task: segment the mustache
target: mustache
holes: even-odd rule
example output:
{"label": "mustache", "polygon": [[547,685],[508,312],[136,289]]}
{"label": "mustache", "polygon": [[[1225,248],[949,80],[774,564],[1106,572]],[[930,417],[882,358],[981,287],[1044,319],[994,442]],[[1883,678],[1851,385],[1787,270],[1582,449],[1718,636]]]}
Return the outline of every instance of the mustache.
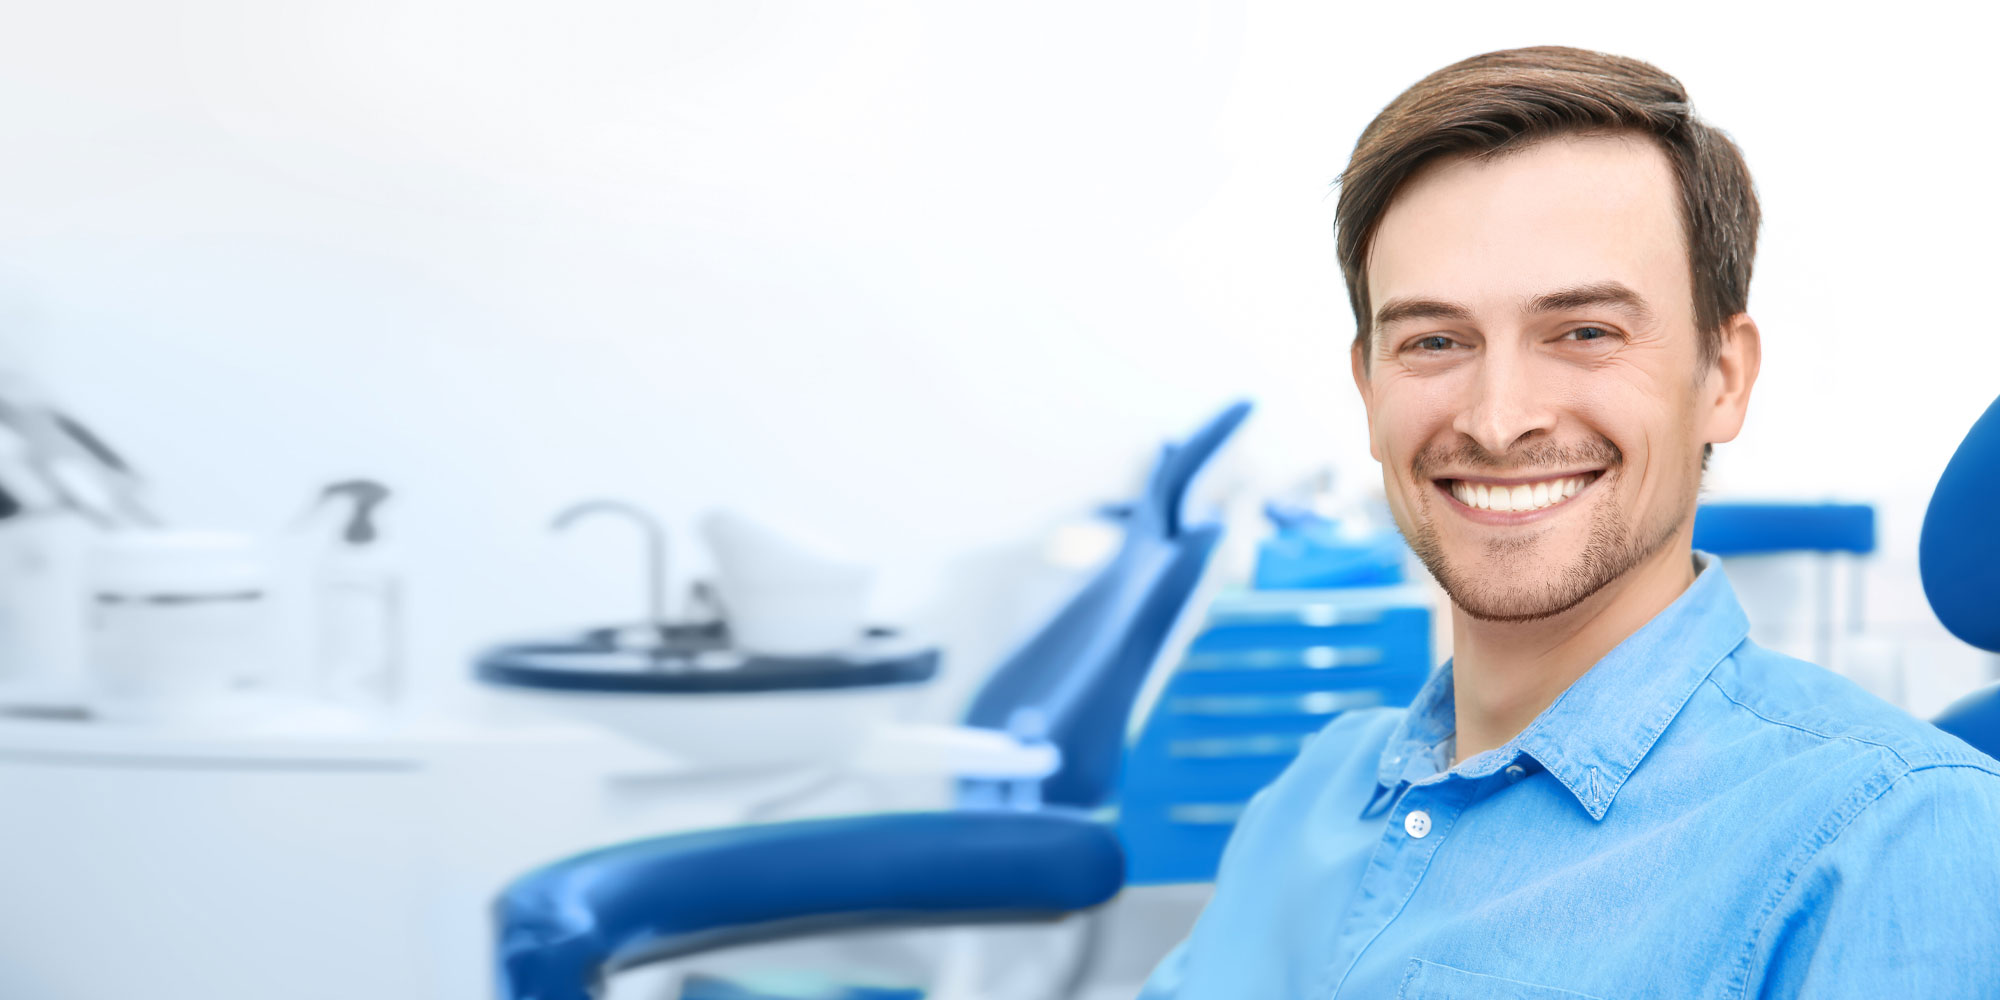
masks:
{"label": "mustache", "polygon": [[1554,442],[1533,442],[1496,456],[1468,438],[1454,444],[1430,446],[1420,451],[1413,461],[1412,470],[1419,477],[1434,478],[1434,473],[1447,469],[1474,469],[1496,475],[1554,468],[1572,468],[1580,466],[1598,466],[1609,468],[1622,464],[1622,451],[1607,439],[1601,439],[1573,444],[1558,444]]}

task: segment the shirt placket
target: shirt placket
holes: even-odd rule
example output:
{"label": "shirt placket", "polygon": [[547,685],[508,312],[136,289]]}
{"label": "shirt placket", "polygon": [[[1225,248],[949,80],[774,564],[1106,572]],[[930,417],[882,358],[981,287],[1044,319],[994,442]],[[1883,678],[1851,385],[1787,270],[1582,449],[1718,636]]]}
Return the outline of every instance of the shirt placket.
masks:
{"label": "shirt placket", "polygon": [[1454,775],[1409,785],[1394,802],[1380,838],[1339,928],[1328,969],[1332,982],[1320,995],[1335,1000],[1367,949],[1401,913],[1472,797],[1474,783]]}

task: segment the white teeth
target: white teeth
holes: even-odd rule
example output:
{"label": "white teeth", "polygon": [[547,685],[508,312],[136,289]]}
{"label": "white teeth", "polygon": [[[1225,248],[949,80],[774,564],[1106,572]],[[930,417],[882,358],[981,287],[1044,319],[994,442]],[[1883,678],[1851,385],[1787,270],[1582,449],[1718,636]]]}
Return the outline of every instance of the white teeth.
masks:
{"label": "white teeth", "polygon": [[1500,512],[1523,511],[1539,509],[1559,503],[1581,491],[1588,482],[1588,476],[1577,476],[1509,487],[1452,481],[1450,489],[1453,496],[1468,506]]}

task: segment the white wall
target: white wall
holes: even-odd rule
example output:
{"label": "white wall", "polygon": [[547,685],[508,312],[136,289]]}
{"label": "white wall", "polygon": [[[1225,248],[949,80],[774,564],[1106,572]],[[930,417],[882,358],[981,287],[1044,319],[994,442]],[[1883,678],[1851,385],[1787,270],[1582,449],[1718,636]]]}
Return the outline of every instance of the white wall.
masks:
{"label": "white wall", "polygon": [[1387,99],[1429,70],[1477,51],[1549,41],[1647,57],[1682,77],[1707,116],[1736,135],[1757,174],[1767,219],[1753,299],[1767,353],[1748,431],[1716,455],[1711,494],[1873,499],[1885,515],[1871,616],[1950,665],[1913,702],[1932,709],[1978,669],[1929,619],[1913,571],[1922,504],[1958,437],[2000,389],[1992,319],[1981,303],[2000,215],[1990,174],[1985,35],[1934,8],[1844,20],[1741,5],[1199,3],[1023,4],[389,0],[299,3],[6,0],[0,32],[0,359],[34,370],[153,473],[162,505],[183,522],[251,527],[283,525],[320,480],[366,471],[402,489],[392,520],[414,563],[424,681],[448,687],[472,646],[505,634],[625,615],[637,605],[636,555],[608,525],[552,541],[541,528],[559,504],[594,493],[645,500],[669,517],[687,554],[694,515],[735,504],[872,553],[886,569],[885,609],[916,609],[977,586],[947,571],[1033,535],[1055,518],[1129,489],[1154,442],[1238,394],[1260,399],[1244,474],[1277,486],[1331,461],[1353,482],[1374,479],[1342,353],[1352,329],[1332,254],[1330,184],[1359,130]]}

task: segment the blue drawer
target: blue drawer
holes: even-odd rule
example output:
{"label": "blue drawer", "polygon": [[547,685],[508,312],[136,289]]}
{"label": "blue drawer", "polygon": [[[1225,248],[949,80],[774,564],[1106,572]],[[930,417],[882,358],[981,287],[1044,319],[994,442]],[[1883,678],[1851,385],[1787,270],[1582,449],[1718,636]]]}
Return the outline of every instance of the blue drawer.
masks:
{"label": "blue drawer", "polygon": [[1424,609],[1375,610],[1354,620],[1317,623],[1303,619],[1311,616],[1274,616],[1267,620],[1244,619],[1217,621],[1212,618],[1189,649],[1193,653],[1259,648],[1298,649],[1320,646],[1339,648],[1372,648],[1412,637],[1427,638],[1430,626],[1429,612]]}
{"label": "blue drawer", "polygon": [[1379,690],[1387,692],[1387,704],[1412,698],[1430,672],[1427,642],[1402,652],[1395,658],[1367,666],[1324,670],[1277,669],[1232,672],[1184,670],[1176,674],[1169,684],[1169,695],[1182,696],[1358,690]]}
{"label": "blue drawer", "polygon": [[1212,607],[1207,629],[1194,640],[1148,716],[1138,741],[1128,751],[1121,780],[1119,832],[1127,850],[1129,879],[1135,884],[1210,880],[1242,806],[1290,765],[1307,742],[1342,712],[1408,705],[1433,669],[1429,611],[1415,600],[1409,590],[1241,595]]}
{"label": "blue drawer", "polygon": [[1121,802],[1135,803],[1190,794],[1235,796],[1246,799],[1281,774],[1318,728],[1307,731],[1268,731],[1236,737],[1164,741],[1136,752],[1128,761],[1128,771],[1123,782]]}

